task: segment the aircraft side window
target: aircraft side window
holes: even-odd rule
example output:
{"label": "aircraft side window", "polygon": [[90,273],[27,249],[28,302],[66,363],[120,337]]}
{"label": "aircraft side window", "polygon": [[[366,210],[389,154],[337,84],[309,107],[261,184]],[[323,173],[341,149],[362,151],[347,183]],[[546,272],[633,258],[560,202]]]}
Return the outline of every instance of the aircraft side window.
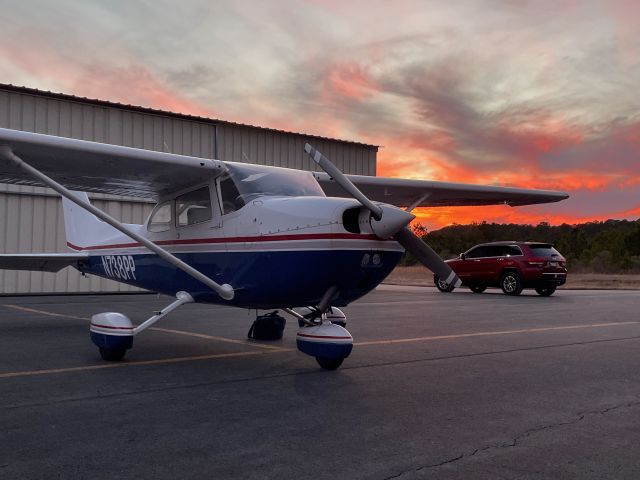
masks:
{"label": "aircraft side window", "polygon": [[223,215],[231,213],[242,208],[245,204],[239,191],[231,176],[227,176],[220,181],[220,190],[222,201],[222,205]]}
{"label": "aircraft side window", "polygon": [[209,187],[206,186],[180,196],[176,197],[176,210],[177,226],[179,227],[202,223],[211,220],[212,214],[210,192]]}
{"label": "aircraft side window", "polygon": [[149,220],[147,228],[149,232],[162,232],[170,230],[171,226],[171,201],[163,204],[156,207],[152,213]]}

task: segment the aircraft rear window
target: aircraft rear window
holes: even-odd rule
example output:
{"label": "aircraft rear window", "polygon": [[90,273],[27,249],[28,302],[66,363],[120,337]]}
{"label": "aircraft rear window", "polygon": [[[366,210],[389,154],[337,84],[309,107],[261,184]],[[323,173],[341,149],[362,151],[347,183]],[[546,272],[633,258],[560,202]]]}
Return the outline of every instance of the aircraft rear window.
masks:
{"label": "aircraft rear window", "polygon": [[176,208],[177,226],[181,227],[205,222],[211,220],[212,216],[211,203],[209,188],[210,187],[206,186],[180,196],[176,198]]}
{"label": "aircraft rear window", "polygon": [[170,230],[171,226],[171,202],[168,202],[161,205],[156,206],[149,219],[147,229],[151,232],[162,232]]}

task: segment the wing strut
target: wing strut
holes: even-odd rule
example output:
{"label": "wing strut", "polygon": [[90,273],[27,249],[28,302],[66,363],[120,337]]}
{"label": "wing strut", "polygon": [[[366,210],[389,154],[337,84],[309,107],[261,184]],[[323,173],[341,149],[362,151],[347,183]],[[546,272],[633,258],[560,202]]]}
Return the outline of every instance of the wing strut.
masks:
{"label": "wing strut", "polygon": [[219,284],[148,239],[131,230],[114,218],[89,203],[78,198],[69,190],[22,160],[8,147],[0,147],[0,155],[13,163],[28,174],[37,179],[57,192],[64,197],[68,199],[131,238],[140,243],[156,254],[161,258],[209,287],[217,293],[225,300],[230,300],[234,298],[234,289],[228,284]]}

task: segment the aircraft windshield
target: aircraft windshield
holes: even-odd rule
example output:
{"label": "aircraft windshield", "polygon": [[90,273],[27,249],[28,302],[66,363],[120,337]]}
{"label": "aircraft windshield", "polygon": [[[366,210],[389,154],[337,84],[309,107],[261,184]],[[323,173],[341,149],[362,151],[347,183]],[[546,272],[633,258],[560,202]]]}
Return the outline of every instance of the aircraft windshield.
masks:
{"label": "aircraft windshield", "polygon": [[289,169],[268,167],[252,165],[227,164],[229,170],[222,179],[220,183],[224,214],[228,214],[241,208],[250,201],[260,196],[325,196],[324,192],[313,176],[311,172],[307,172]]}

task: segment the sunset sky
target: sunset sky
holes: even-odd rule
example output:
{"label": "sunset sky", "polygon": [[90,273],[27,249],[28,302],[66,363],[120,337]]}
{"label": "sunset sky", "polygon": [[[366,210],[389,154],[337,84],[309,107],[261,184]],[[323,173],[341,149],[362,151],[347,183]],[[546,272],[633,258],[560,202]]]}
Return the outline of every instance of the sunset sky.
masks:
{"label": "sunset sky", "polygon": [[572,199],[548,206],[432,209],[419,211],[420,220],[430,228],[473,221],[574,223],[611,218],[640,218],[640,1],[529,1],[363,1],[358,0],[254,1],[32,1],[0,0],[0,82],[30,87],[380,145],[378,175],[565,190]]}

